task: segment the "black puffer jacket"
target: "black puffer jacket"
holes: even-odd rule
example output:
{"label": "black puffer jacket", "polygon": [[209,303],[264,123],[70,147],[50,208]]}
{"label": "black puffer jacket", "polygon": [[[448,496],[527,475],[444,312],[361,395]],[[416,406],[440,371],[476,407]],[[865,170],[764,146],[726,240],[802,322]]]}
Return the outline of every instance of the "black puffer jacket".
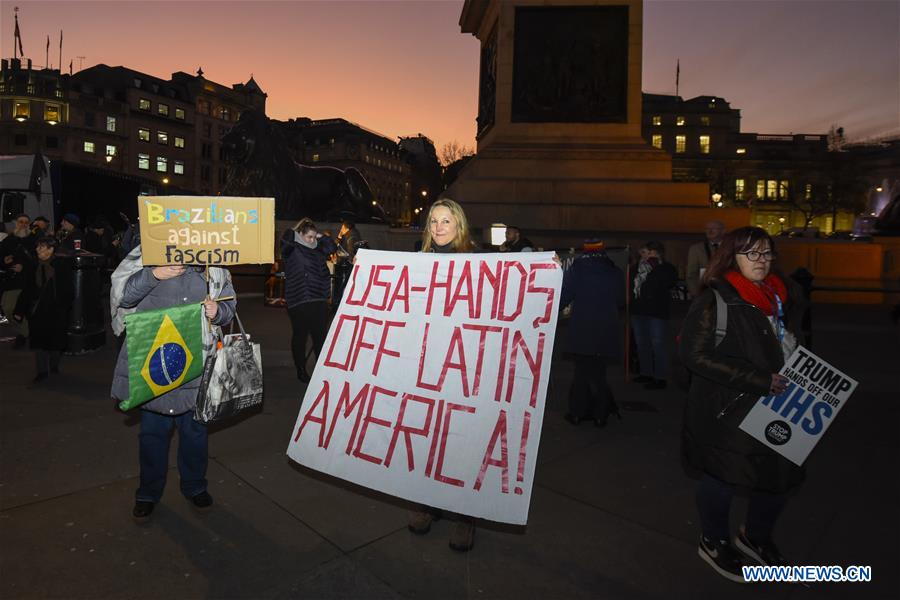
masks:
{"label": "black puffer jacket", "polygon": [[801,483],[804,471],[737,427],[761,395],[767,395],[771,384],[771,374],[779,371],[784,362],[781,346],[765,314],[756,307],[744,301],[733,287],[725,281],[714,280],[710,285],[718,290],[728,305],[727,333],[719,346],[715,347],[716,303],[713,292],[707,289],[696,298],[684,322],[679,347],[682,362],[693,374],[685,415],[683,431],[683,452],[689,466],[737,486],[778,493],[786,491]]}
{"label": "black puffer jacket", "polygon": [[331,295],[331,283],[330,274],[326,262],[329,255],[335,252],[337,244],[328,236],[323,236],[318,239],[317,247],[313,250],[295,241],[293,229],[287,229],[282,237],[281,250],[284,263],[285,281],[285,298],[289,308],[293,307],[306,302],[319,301],[326,301]]}

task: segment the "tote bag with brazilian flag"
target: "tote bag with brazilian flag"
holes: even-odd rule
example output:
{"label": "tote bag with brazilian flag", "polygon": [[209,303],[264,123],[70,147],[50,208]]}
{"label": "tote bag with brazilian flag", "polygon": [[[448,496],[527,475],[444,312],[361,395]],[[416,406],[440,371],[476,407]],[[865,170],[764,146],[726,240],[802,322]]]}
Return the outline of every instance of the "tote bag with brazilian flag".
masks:
{"label": "tote bag with brazilian flag", "polygon": [[143,311],[130,314],[125,317],[128,362],[129,398],[119,403],[119,409],[126,411],[174,389],[187,382],[200,376],[203,370],[202,341],[202,304],[194,303],[167,308]]}

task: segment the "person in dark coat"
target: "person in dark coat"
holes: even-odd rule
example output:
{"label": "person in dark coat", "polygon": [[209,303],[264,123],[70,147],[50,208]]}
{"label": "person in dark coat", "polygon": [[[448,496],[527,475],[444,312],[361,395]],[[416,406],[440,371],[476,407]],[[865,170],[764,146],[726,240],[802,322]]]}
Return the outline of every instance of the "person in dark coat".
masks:
{"label": "person in dark coat", "polygon": [[633,380],[638,383],[644,383],[646,389],[663,389],[667,387],[668,356],[667,345],[667,325],[670,317],[671,289],[677,282],[678,276],[676,268],[664,260],[664,247],[659,241],[650,241],[641,248],[641,259],[636,268],[632,282],[631,317],[631,325],[638,354],[640,375]]}
{"label": "person in dark coat", "polygon": [[[776,249],[770,236],[761,228],[745,227],[726,234],[718,253],[714,256],[701,282],[703,290],[693,303],[683,325],[679,347],[682,361],[693,375],[683,424],[683,451],[686,463],[700,477],[696,495],[702,531],[698,554],[720,574],[734,581],[743,581],[741,567],[745,560],[730,543],[729,512],[733,495],[739,490],[749,493],[748,513],[733,543],[740,552],[756,562],[769,565],[787,564],[772,541],[773,526],[785,503],[787,492],[802,482],[804,470],[737,428],[759,397],[783,392],[788,381],[778,373],[797,343],[781,318],[790,299],[783,279],[771,271]],[[713,289],[719,292],[727,305],[726,334],[716,346],[717,310]]]}
{"label": "person in dark coat", "polygon": [[575,357],[575,371],[569,397],[569,412],[564,418],[574,426],[591,419],[598,428],[604,426],[610,413],[619,414],[606,378],[607,366],[621,359],[621,325],[619,319],[619,308],[625,304],[625,276],[607,256],[602,242],[590,241],[583,246],[584,253],[575,260],[564,276],[561,295],[560,308],[573,305],[563,350]]}
{"label": "person in dark coat", "polygon": [[37,383],[46,379],[50,373],[58,373],[62,350],[66,349],[69,314],[74,297],[74,281],[70,259],[55,256],[57,241],[54,237],[45,236],[36,241],[36,261],[28,264],[25,273],[23,290],[18,299],[14,314],[15,321],[21,322],[27,317],[29,325],[29,347],[35,353],[36,373],[33,381]]}
{"label": "person in dark coat", "polygon": [[527,249],[533,250],[533,244],[529,239],[523,236],[519,227],[515,226],[507,226],[505,233],[505,241],[499,248],[499,252],[521,252]]}
{"label": "person in dark coat", "polygon": [[336,251],[337,246],[330,237],[319,232],[311,219],[305,218],[294,227],[285,231],[280,244],[285,276],[285,297],[292,328],[291,349],[298,379],[304,383],[309,383],[310,376],[306,369],[306,338],[312,336],[313,349],[318,357],[321,352],[327,332],[328,314],[327,302],[331,294],[331,278],[327,263],[328,256]]}
{"label": "person in dark coat", "polygon": [[363,241],[362,237],[354,222],[345,218],[342,222],[342,226],[338,234],[337,243],[338,247],[343,251],[341,254],[352,260]]}
{"label": "person in dark coat", "polygon": [[[29,215],[23,213],[16,216],[13,231],[6,237],[0,241],[0,309],[6,316],[14,316],[15,310],[26,281],[26,267],[35,262],[36,258],[34,254],[36,236],[31,233]],[[13,330],[15,334],[14,348],[24,348],[28,335],[28,322],[26,318],[17,322],[13,318]]]}
{"label": "person in dark coat", "polygon": [[84,238],[84,233],[80,226],[81,221],[77,214],[73,213],[68,213],[63,216],[56,234],[59,244],[59,248],[60,252],[70,255],[80,249]]}

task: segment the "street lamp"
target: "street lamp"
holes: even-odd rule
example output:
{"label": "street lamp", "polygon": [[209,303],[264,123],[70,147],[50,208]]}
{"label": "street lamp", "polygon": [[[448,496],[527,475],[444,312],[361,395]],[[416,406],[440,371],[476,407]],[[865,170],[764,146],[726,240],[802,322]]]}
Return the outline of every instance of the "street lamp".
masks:
{"label": "street lamp", "polygon": [[781,227],[781,231],[783,234],[784,230],[784,224],[786,220],[785,217],[781,216],[783,217],[779,217],[779,222]]}
{"label": "street lamp", "polygon": [[718,207],[722,207],[723,206],[723,202],[721,201],[722,195],[717,192],[712,194],[711,198],[713,202],[714,205]]}

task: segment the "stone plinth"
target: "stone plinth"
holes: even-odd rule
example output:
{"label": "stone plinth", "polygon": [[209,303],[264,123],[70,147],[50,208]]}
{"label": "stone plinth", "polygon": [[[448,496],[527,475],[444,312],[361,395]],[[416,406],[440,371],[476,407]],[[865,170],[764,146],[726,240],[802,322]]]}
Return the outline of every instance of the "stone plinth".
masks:
{"label": "stone plinth", "polygon": [[475,35],[482,43],[478,120],[477,153],[443,195],[462,202],[473,225],[484,226],[494,222],[509,222],[527,229],[579,231],[614,231],[698,232],[711,217],[746,225],[750,213],[710,209],[708,183],[672,183],[671,156],[647,144],[641,137],[642,1],[634,0],[466,0],[460,20],[461,31]]}

